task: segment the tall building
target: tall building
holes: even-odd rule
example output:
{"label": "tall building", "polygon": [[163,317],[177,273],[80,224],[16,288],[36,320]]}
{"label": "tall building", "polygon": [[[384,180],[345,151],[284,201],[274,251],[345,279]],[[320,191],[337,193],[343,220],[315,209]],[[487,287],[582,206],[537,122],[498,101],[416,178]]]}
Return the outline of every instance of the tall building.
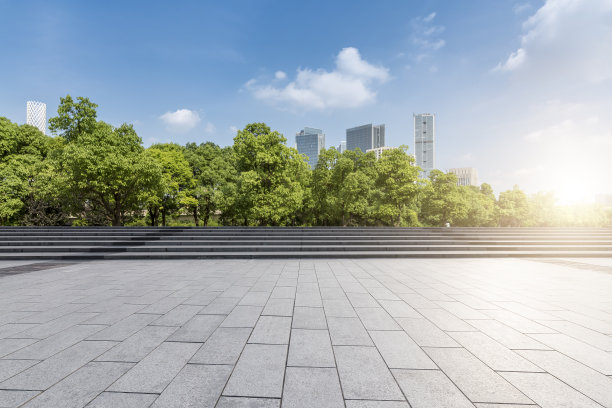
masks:
{"label": "tall building", "polygon": [[34,101],[27,101],[27,112],[26,123],[33,126],[37,127],[41,132],[46,133],[46,104],[42,102]]}
{"label": "tall building", "polygon": [[313,128],[306,127],[296,134],[296,146],[299,153],[307,156],[310,166],[314,169],[317,165],[319,153],[325,146],[325,136],[322,130]]}
{"label": "tall building", "polygon": [[338,152],[340,153],[344,153],[342,152],[346,151],[347,147],[346,141],[341,141],[338,147]]}
{"label": "tall building", "polygon": [[453,168],[449,169],[449,173],[455,174],[458,180],[456,185],[463,186],[479,186],[478,174],[476,169],[472,167],[467,167],[463,168]]}
{"label": "tall building", "polygon": [[387,150],[396,149],[396,147],[383,146],[372,149],[368,149],[366,152],[366,153],[370,152],[374,152],[376,157],[376,160],[380,159],[383,153],[383,151]]}
{"label": "tall building", "polygon": [[347,150],[354,150],[358,148],[363,152],[366,152],[367,150],[385,146],[385,126],[384,124],[373,126],[372,124],[368,124],[352,128],[346,130],[346,146]]}
{"label": "tall building", "polygon": [[430,172],[435,168],[435,115],[427,113],[422,114],[414,114],[414,140],[416,164],[423,169],[422,177],[428,177]]}

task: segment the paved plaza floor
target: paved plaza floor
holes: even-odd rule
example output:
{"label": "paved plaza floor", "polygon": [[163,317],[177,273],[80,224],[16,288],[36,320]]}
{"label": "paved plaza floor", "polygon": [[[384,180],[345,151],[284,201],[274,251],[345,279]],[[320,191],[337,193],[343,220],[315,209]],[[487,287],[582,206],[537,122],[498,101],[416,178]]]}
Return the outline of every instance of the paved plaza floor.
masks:
{"label": "paved plaza floor", "polygon": [[612,259],[476,259],[336,260],[274,260],[102,261],[29,267],[27,262],[0,262],[0,407],[282,407],[341,407],[352,408],[453,407],[505,408],[526,407],[612,407]]}

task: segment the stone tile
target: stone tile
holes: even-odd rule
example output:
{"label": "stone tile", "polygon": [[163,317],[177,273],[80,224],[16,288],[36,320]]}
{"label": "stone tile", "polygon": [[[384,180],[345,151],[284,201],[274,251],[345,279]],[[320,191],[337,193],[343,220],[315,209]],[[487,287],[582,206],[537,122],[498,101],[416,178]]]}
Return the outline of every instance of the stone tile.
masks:
{"label": "stone tile", "polygon": [[29,391],[7,390],[0,390],[0,407],[7,407],[11,408],[20,406],[35,396],[40,392],[38,391]]}
{"label": "stone tile", "polygon": [[189,321],[170,336],[167,341],[190,342],[205,342],[221,323],[225,317],[221,315],[196,315],[189,320]]}
{"label": "stone tile", "polygon": [[386,363],[389,368],[420,369],[436,369],[437,367],[433,362],[413,340],[404,331],[370,331],[369,333],[377,348],[383,357]]}
{"label": "stone tile", "polygon": [[257,398],[229,397],[222,396],[215,408],[279,408],[281,400],[279,399]]}
{"label": "stone tile", "polygon": [[[98,313],[71,313],[46,323],[37,325],[34,327],[20,333],[13,337],[26,338],[31,338],[44,339],[68,329],[80,323],[82,323],[91,319],[98,315]],[[87,322],[88,324],[92,323]]]}
{"label": "stone tile", "polygon": [[425,351],[444,372],[471,401],[498,403],[511,403],[528,404],[532,402],[528,398],[479,360],[463,348],[426,348]]}
{"label": "stone tile", "polygon": [[169,312],[187,299],[172,297],[165,297],[161,299],[140,310],[139,313],[156,314],[163,315]]}
{"label": "stone tile", "polygon": [[169,408],[173,407],[178,408],[187,408],[191,407],[195,408],[214,407],[232,370],[232,366],[222,365],[205,365],[187,364],[162,393],[152,406],[152,408]]}
{"label": "stone tile", "polygon": [[320,290],[321,295],[323,300],[331,300],[344,299],[348,299],[347,296],[343,290],[339,287],[321,287]]}
{"label": "stone tile", "polygon": [[481,312],[470,307],[460,302],[456,301],[451,302],[447,301],[438,301],[434,303],[461,319],[489,319],[491,318]]}
{"label": "stone tile", "polygon": [[83,322],[87,324],[95,324],[112,325],[118,322],[135,313],[142,311],[146,307],[143,305],[123,304],[119,307],[104,313],[101,313]]}
{"label": "stone tile", "polygon": [[240,305],[255,306],[261,306],[261,307],[265,306],[268,299],[271,293],[265,292],[249,292],[244,296],[238,304]]}
{"label": "stone tile", "polygon": [[558,320],[554,321],[540,322],[543,324],[569,336],[591,345],[605,351],[610,352],[612,351],[612,337],[568,321],[561,321]]}
{"label": "stone tile", "polygon": [[8,339],[0,339],[0,358],[10,354],[16,351],[31,345],[37,342],[39,340],[35,339],[25,338],[26,339],[16,338],[14,339],[10,338]]}
{"label": "stone tile", "polygon": [[526,395],[543,408],[555,408],[559,407],[568,408],[593,408],[601,406],[577,391],[547,373],[518,373],[506,372],[500,374],[509,381]]}
{"label": "stone tile", "polygon": [[203,364],[235,364],[247,341],[251,333],[251,328],[217,328],[206,342],[189,362]]}
{"label": "stone tile", "polygon": [[477,408],[541,408],[537,405],[533,404],[498,404],[480,403],[476,403],[473,405]]}
{"label": "stone tile", "polygon": [[323,305],[325,313],[327,317],[355,317],[357,316],[354,309],[349,301],[345,297],[340,299],[327,299],[323,300]]}
{"label": "stone tile", "polygon": [[157,319],[158,319],[158,315],[144,314],[134,314],[122,320],[103,330],[99,331],[88,338],[90,340],[100,340],[123,341]]}
{"label": "stone tile", "polygon": [[236,306],[230,314],[226,318],[221,324],[221,327],[254,327],[260,315],[263,308],[258,306]]}
{"label": "stone tile", "polygon": [[478,332],[453,332],[448,334],[469,351],[495,371],[513,371],[536,372],[541,372],[542,370],[516,353],[509,349],[482,333]]}
{"label": "stone tile", "polygon": [[281,397],[287,351],[287,346],[283,345],[273,345],[247,344],[244,349],[226,386],[223,395],[230,396],[258,397],[279,398]]}
{"label": "stone tile", "polygon": [[113,346],[115,342],[95,341],[84,341],[74,345],[55,355],[33,366],[0,384],[0,388],[11,389],[34,390],[45,390],[57,382],[78,369],[85,364],[98,356]]}
{"label": "stone tile", "polygon": [[101,392],[132,367],[133,365],[129,363],[92,362],[87,364],[38,396],[28,403],[28,407],[58,407],[62,406],[81,407],[91,401]]}
{"label": "stone tile", "polygon": [[372,346],[373,344],[367,332],[358,318],[336,318],[330,317],[327,319],[329,326],[329,331],[331,339],[333,345],[338,346],[346,346],[350,345],[359,346]]}
{"label": "stone tile", "polygon": [[522,333],[555,333],[556,331],[517,314],[506,310],[487,310],[485,313],[495,319],[508,326],[509,326]]}
{"label": "stone tile", "polygon": [[379,300],[380,305],[393,317],[396,318],[401,317],[420,318],[423,316],[417,312],[417,311],[405,302],[401,300]]}
{"label": "stone tile", "polygon": [[496,320],[469,320],[468,323],[481,331],[501,344],[511,349],[536,349],[549,350],[550,348],[528,336]]}
{"label": "stone tile", "polygon": [[344,408],[344,401],[338,378],[338,374],[334,368],[287,367],[286,371],[284,388],[283,393],[283,407],[290,408],[307,408],[311,407],[326,408]]}
{"label": "stone tile", "polygon": [[459,347],[459,344],[456,342],[447,334],[428,320],[424,318],[397,318],[396,320],[407,334],[420,346],[437,347]]}
{"label": "stone tile", "polygon": [[406,401],[376,401],[372,400],[368,401],[360,400],[345,400],[346,408],[411,408]]}
{"label": "stone tile", "polygon": [[249,343],[272,344],[288,344],[292,320],[290,317],[273,316],[261,316],[257,322],[249,340],[248,341]]}
{"label": "stone tile", "polygon": [[368,293],[347,293],[346,295],[351,303],[355,308],[360,307],[380,307],[379,303]]}
{"label": "stone tile", "polygon": [[39,324],[33,323],[28,324],[22,323],[10,323],[8,324],[0,325],[0,339],[11,337],[23,337],[14,335],[19,334],[29,329],[39,326]]}
{"label": "stone tile", "polygon": [[400,298],[406,302],[410,306],[418,310],[426,308],[438,308],[439,306],[435,303],[421,295],[416,293],[408,293],[404,294],[400,294]]}
{"label": "stone tile", "polygon": [[234,298],[241,298],[247,294],[251,287],[247,286],[231,286],[221,294],[218,296],[221,298],[225,297]]}
{"label": "stone tile", "polygon": [[199,313],[202,314],[217,314],[228,315],[234,308],[240,300],[240,298],[217,297],[208,305],[202,309]]}
{"label": "stone tile", "polygon": [[263,310],[262,315],[287,316],[292,316],[293,314],[294,303],[293,299],[269,299],[265,306]]}
{"label": "stone tile", "polygon": [[612,354],[606,352],[570,337],[563,334],[533,334],[531,337],[572,358],[606,375],[612,375]]}
{"label": "stone tile", "polygon": [[438,370],[407,370],[393,369],[393,374],[408,400],[413,408],[467,408],[474,406],[465,396],[448,378],[445,374]]}
{"label": "stone tile", "polygon": [[401,330],[401,328],[383,308],[377,307],[379,308],[357,308],[355,309],[364,326],[368,330]]}
{"label": "stone tile", "polygon": [[464,321],[446,310],[442,309],[421,309],[419,312],[441,329],[445,331],[475,331],[476,329],[468,324]]}
{"label": "stone tile", "polygon": [[562,354],[555,351],[539,351],[526,350],[517,352],[560,380],[606,407],[612,407],[612,378],[604,375]]}
{"label": "stone tile", "polygon": [[334,351],[336,358],[341,383],[345,399],[392,400],[404,400],[403,396],[393,377],[375,347],[339,346],[334,346]]}
{"label": "stone tile", "polygon": [[0,362],[0,382],[4,381],[13,376],[38,363],[40,361],[34,360],[14,360],[2,359]]}
{"label": "stone tile", "polygon": [[291,332],[291,340],[287,365],[292,366],[319,367],[335,367],[334,355],[331,344],[329,332],[325,330],[316,330],[294,329]]}
{"label": "stone tile", "polygon": [[323,308],[295,307],[294,310],[294,314],[292,324],[292,328],[309,329],[327,329],[327,325]]}
{"label": "stone tile", "polygon": [[67,303],[47,310],[43,312],[33,313],[23,319],[19,320],[19,323],[46,323],[59,318],[63,316],[71,313],[84,307],[84,305],[80,304]]}
{"label": "stone tile", "polygon": [[142,329],[127,339],[100,356],[97,360],[102,361],[138,362],[146,356],[163,342],[177,329],[176,327],[156,326],[147,326]]}
{"label": "stone tile", "polygon": [[318,292],[302,292],[298,291],[296,295],[295,302],[295,306],[302,307],[323,307],[322,299]]}
{"label": "stone tile", "polygon": [[191,296],[181,304],[190,305],[194,305],[207,306],[218,296],[218,292],[211,292],[201,291]]}
{"label": "stone tile", "polygon": [[202,306],[192,305],[179,305],[154,321],[153,325],[164,326],[182,326],[194,316],[201,310],[202,310]]}
{"label": "stone tile", "polygon": [[108,392],[103,392],[85,407],[88,408],[148,408],[155,401],[158,396],[157,394],[124,393]]}
{"label": "stone tile", "polygon": [[201,344],[193,343],[181,343],[165,342],[154,350],[111,386],[107,391],[146,393],[161,393],[164,389],[195,353]]}
{"label": "stone tile", "polygon": [[20,359],[24,359],[43,360],[73,345],[86,338],[90,335],[106,327],[99,325],[82,325],[80,326],[74,326],[24,348],[7,356],[7,358]]}

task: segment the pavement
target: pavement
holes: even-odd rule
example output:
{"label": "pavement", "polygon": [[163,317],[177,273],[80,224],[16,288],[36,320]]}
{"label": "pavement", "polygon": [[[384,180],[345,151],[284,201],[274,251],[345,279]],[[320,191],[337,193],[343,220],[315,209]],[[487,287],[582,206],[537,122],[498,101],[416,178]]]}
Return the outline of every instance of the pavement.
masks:
{"label": "pavement", "polygon": [[483,259],[166,260],[65,262],[0,261],[0,407],[275,407],[420,408],[612,407],[612,259]]}

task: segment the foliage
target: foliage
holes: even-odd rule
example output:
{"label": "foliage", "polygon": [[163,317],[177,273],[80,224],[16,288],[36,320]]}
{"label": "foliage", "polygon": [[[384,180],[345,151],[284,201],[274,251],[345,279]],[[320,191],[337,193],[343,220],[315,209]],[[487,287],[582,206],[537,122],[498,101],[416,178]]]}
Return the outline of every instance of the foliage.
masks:
{"label": "foliage", "polygon": [[78,97],[76,103],[69,94],[64,98],[60,98],[60,104],[58,108],[58,116],[49,119],[49,128],[53,134],[58,134],[63,137],[66,141],[70,142],[76,140],[81,134],[90,134],[95,130],[97,122],[96,121],[97,114],[96,109],[98,105],[91,102],[88,98]]}

